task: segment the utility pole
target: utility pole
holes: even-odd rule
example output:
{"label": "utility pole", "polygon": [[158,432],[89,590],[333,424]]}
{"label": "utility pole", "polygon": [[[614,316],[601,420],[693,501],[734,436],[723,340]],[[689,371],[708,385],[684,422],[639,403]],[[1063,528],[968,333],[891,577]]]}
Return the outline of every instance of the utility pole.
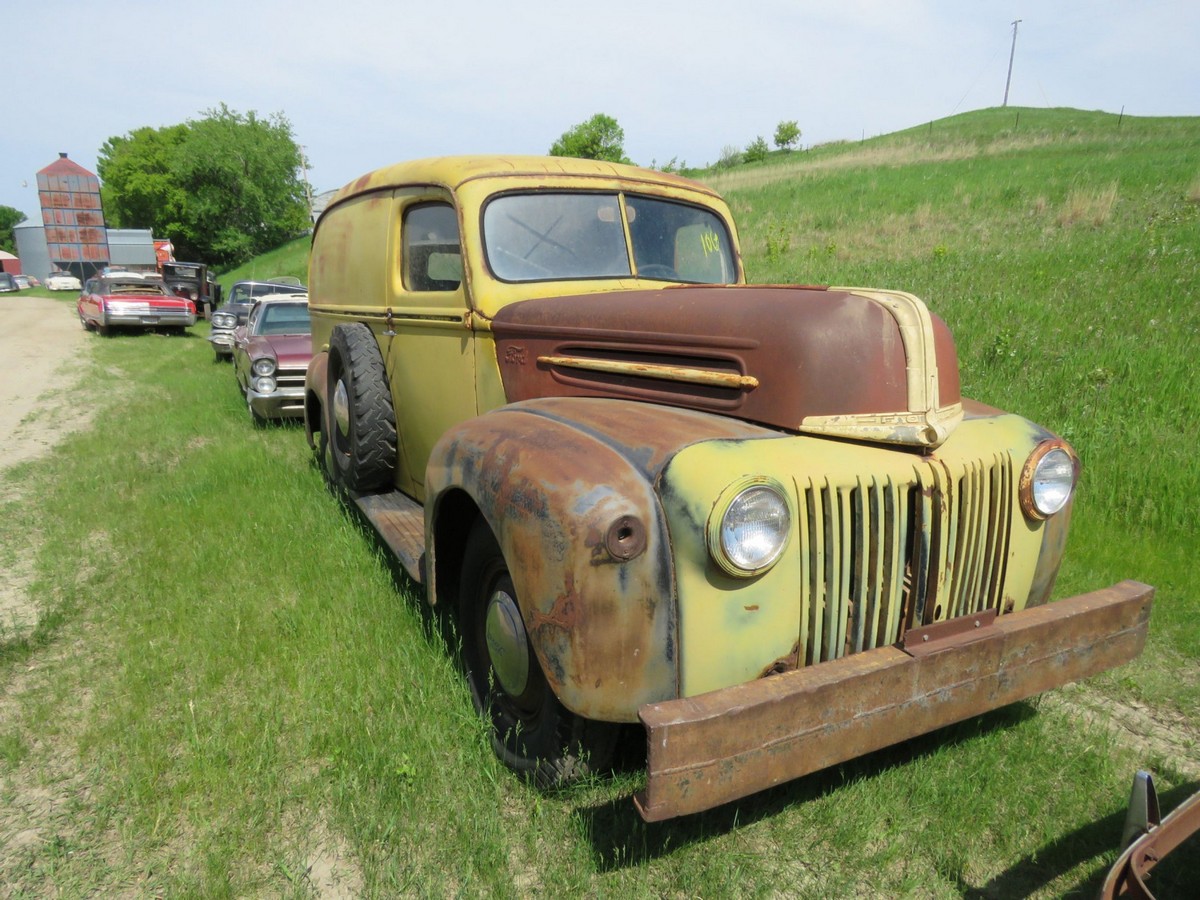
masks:
{"label": "utility pole", "polygon": [[1002,106],[1007,107],[1012,70],[1015,53],[1015,47],[1018,25],[1022,20],[1018,19],[1011,22],[1013,29],[1012,44],[1005,90]]}

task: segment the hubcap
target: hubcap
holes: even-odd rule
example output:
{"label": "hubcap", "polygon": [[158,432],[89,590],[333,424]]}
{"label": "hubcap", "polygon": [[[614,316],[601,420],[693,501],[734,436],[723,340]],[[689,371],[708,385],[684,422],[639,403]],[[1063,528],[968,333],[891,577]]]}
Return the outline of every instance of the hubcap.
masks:
{"label": "hubcap", "polygon": [[486,616],[485,633],[491,664],[501,687],[512,697],[518,697],[524,692],[528,682],[529,668],[529,650],[526,634],[517,604],[514,598],[505,590],[496,590],[489,600]]}
{"label": "hubcap", "polygon": [[350,419],[348,397],[344,379],[339,379],[336,385],[333,400],[334,419],[340,433],[345,437],[349,437],[350,429]]}

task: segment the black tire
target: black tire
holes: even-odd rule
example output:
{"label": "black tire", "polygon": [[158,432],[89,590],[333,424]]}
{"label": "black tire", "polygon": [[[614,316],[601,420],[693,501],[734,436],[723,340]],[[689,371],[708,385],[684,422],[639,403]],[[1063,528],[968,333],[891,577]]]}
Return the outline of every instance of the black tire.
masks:
{"label": "black tire", "polygon": [[366,324],[355,323],[336,326],[331,334],[327,372],[327,386],[323,436],[328,445],[327,463],[330,475],[336,483],[350,491],[367,492],[392,486],[397,464],[397,441],[395,417],[382,356],[374,336]]}
{"label": "black tire", "polygon": [[[491,728],[491,743],[497,756],[510,768],[543,789],[559,788],[591,772],[604,770],[611,758],[619,726],[584,719],[567,710],[559,701],[545,677],[525,633],[517,604],[517,596],[505,559],[487,523],[481,517],[472,529],[465,548],[459,603],[459,620],[462,632],[464,665],[475,708]],[[496,667],[488,640],[488,615],[496,616],[520,629],[516,641],[508,641],[509,649],[523,647],[526,676],[519,690],[512,684],[516,679],[509,675],[510,686],[506,688]]]}

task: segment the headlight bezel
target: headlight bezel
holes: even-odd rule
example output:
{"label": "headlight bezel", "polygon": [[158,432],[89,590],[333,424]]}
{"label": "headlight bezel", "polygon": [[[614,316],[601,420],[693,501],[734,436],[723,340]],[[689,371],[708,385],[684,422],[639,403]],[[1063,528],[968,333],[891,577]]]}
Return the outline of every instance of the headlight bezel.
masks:
{"label": "headlight bezel", "polygon": [[275,392],[277,388],[277,383],[274,377],[269,375],[256,376],[253,382],[253,386],[256,393],[261,394],[270,394]]}
{"label": "headlight bezel", "polygon": [[[1061,512],[1071,504],[1081,469],[1080,461],[1073,448],[1064,440],[1057,438],[1040,442],[1028,458],[1022,470],[1019,486],[1020,505],[1025,516],[1032,521],[1043,521]],[[1059,485],[1058,493],[1048,493],[1039,485],[1045,485],[1052,480]],[[1064,483],[1061,476],[1065,471],[1071,474],[1064,492],[1061,487]]]}
{"label": "headlight bezel", "polygon": [[276,364],[275,360],[268,357],[261,357],[252,361],[251,370],[254,376],[258,377],[269,376],[273,376],[276,369]]}
{"label": "headlight bezel", "polygon": [[[790,494],[779,481],[768,476],[749,476],[733,482],[722,491],[710,514],[706,530],[709,555],[724,572],[737,578],[752,578],[767,572],[778,563],[792,539],[793,525],[796,515]],[[782,525],[776,527],[777,536],[773,539],[770,551],[748,558],[728,543],[731,513],[744,512],[749,505],[758,501],[774,500],[776,518],[782,513]]]}

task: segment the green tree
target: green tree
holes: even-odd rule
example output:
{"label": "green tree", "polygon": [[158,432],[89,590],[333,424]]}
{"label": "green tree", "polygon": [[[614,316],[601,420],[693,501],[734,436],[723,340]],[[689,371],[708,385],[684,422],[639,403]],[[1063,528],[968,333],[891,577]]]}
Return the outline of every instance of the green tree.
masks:
{"label": "green tree", "polygon": [[301,168],[301,151],[292,138],[290,125],[280,113],[261,120],[253,111],[244,116],[221,105],[219,109],[208,111],[205,119],[190,123],[190,133],[177,158],[176,177],[189,199],[187,225],[191,236],[212,261],[237,263],[276,247],[309,227],[308,211],[303,184],[297,176]]}
{"label": "green tree", "polygon": [[14,208],[0,205],[0,250],[16,254],[15,238],[13,231],[14,227],[25,221],[26,217],[22,212]]}
{"label": "green tree", "polygon": [[170,237],[173,241],[182,236],[186,219],[187,195],[178,182],[175,171],[179,149],[189,136],[189,125],[180,124],[161,128],[144,127],[106,141],[99,152],[97,169],[101,182],[101,194],[106,223],[113,228],[150,228],[157,236]]}
{"label": "green tree", "polygon": [[206,111],[203,118],[163,128],[143,128],[105,142],[99,155],[98,167],[107,222],[114,226],[147,228],[175,243],[177,257],[230,267],[275,247],[307,229],[309,222],[304,187],[300,178],[301,152],[293,138],[290,124],[280,113],[262,119],[253,112],[242,115],[224,105]]}
{"label": "green tree", "polygon": [[774,142],[777,147],[782,150],[790,150],[799,140],[801,136],[801,131],[798,124],[794,119],[789,121],[781,121],[777,126],[774,136]]}
{"label": "green tree", "polygon": [[758,162],[766,159],[769,151],[769,148],[763,136],[759,136],[745,148],[743,157],[746,162]]}
{"label": "green tree", "polygon": [[625,157],[623,148],[624,132],[615,119],[599,112],[588,120],[573,127],[563,134],[550,148],[550,155],[600,160],[622,163],[630,163],[629,159]]}

